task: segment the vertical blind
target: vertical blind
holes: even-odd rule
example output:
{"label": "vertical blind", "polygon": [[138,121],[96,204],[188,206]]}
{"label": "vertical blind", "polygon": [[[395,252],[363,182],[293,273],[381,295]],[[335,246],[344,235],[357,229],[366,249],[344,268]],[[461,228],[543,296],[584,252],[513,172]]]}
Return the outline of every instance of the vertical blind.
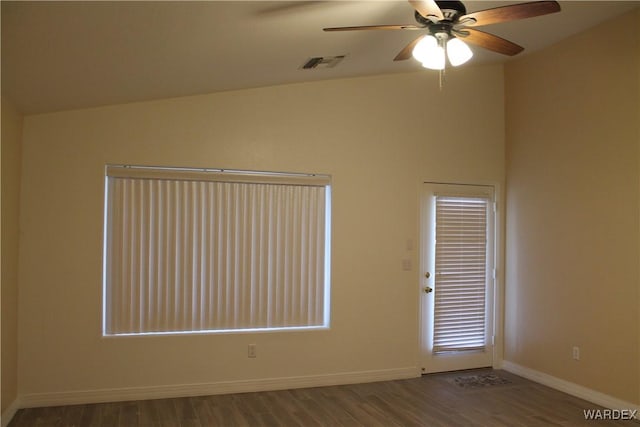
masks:
{"label": "vertical blind", "polygon": [[105,222],[104,331],[105,335],[323,326],[328,322],[328,268],[329,186],[328,177],[283,177],[274,175],[217,173],[157,170],[108,167],[107,172]]}
{"label": "vertical blind", "polygon": [[484,349],[486,344],[486,317],[485,313],[487,281],[487,215],[489,199],[481,198],[436,196],[436,227],[434,347],[434,353],[443,352],[477,350]]}

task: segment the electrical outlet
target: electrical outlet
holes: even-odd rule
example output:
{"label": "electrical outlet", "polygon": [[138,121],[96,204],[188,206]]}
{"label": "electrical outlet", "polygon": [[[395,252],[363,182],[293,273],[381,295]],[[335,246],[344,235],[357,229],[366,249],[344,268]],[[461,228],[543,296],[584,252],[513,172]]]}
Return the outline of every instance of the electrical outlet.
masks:
{"label": "electrical outlet", "polygon": [[572,354],[573,360],[577,360],[576,361],[580,360],[580,349],[578,346],[574,346],[572,350]]}
{"label": "electrical outlet", "polygon": [[248,347],[248,358],[256,358],[257,356],[257,348],[256,344],[249,344]]}

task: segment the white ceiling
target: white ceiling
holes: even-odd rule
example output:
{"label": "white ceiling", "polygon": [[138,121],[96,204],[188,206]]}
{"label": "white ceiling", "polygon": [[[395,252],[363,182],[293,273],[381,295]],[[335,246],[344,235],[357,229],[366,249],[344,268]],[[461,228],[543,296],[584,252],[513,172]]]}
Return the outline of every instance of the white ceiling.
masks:
{"label": "white ceiling", "polygon": [[[329,33],[321,31],[323,27],[386,24],[414,24],[413,10],[406,0],[393,1],[219,1],[197,2],[176,1],[108,2],[1,2],[2,34],[2,94],[12,100],[23,113],[30,114],[288,83],[422,70],[416,61],[393,62],[393,57],[420,32],[413,31],[368,31]],[[526,47],[523,55],[542,48],[640,5],[640,1],[561,1],[562,13],[481,28]],[[302,70],[301,66],[312,56],[347,55],[336,68]],[[472,47],[475,54],[471,64],[504,61],[507,57]],[[468,12],[519,2],[465,1]]]}

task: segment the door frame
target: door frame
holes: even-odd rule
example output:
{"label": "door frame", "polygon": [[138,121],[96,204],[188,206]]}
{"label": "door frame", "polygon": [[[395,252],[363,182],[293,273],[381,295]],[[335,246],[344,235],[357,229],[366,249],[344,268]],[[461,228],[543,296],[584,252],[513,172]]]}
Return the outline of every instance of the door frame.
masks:
{"label": "door frame", "polygon": [[492,298],[493,314],[493,326],[492,367],[497,370],[503,366],[504,338],[504,316],[505,312],[504,283],[505,272],[504,263],[504,232],[505,228],[504,215],[504,197],[502,184],[496,181],[469,181],[465,182],[455,181],[424,179],[420,183],[418,194],[418,214],[419,248],[418,273],[416,290],[419,299],[418,308],[417,369],[423,374],[428,373],[426,369],[422,367],[423,361],[423,340],[426,332],[423,321],[425,306],[422,301],[424,282],[423,272],[425,271],[423,247],[426,232],[423,228],[423,198],[425,185],[439,185],[493,187],[495,208],[494,213],[494,259],[495,271],[494,286]]}

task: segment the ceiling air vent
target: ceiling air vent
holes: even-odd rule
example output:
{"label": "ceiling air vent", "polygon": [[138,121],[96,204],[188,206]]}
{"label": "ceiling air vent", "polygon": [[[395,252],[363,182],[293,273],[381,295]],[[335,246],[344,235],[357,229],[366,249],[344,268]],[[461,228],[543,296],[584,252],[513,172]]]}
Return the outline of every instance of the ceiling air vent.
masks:
{"label": "ceiling air vent", "polygon": [[344,59],[345,55],[340,56],[320,57],[315,57],[308,59],[301,69],[312,69],[327,68],[331,68],[335,67],[338,63]]}

